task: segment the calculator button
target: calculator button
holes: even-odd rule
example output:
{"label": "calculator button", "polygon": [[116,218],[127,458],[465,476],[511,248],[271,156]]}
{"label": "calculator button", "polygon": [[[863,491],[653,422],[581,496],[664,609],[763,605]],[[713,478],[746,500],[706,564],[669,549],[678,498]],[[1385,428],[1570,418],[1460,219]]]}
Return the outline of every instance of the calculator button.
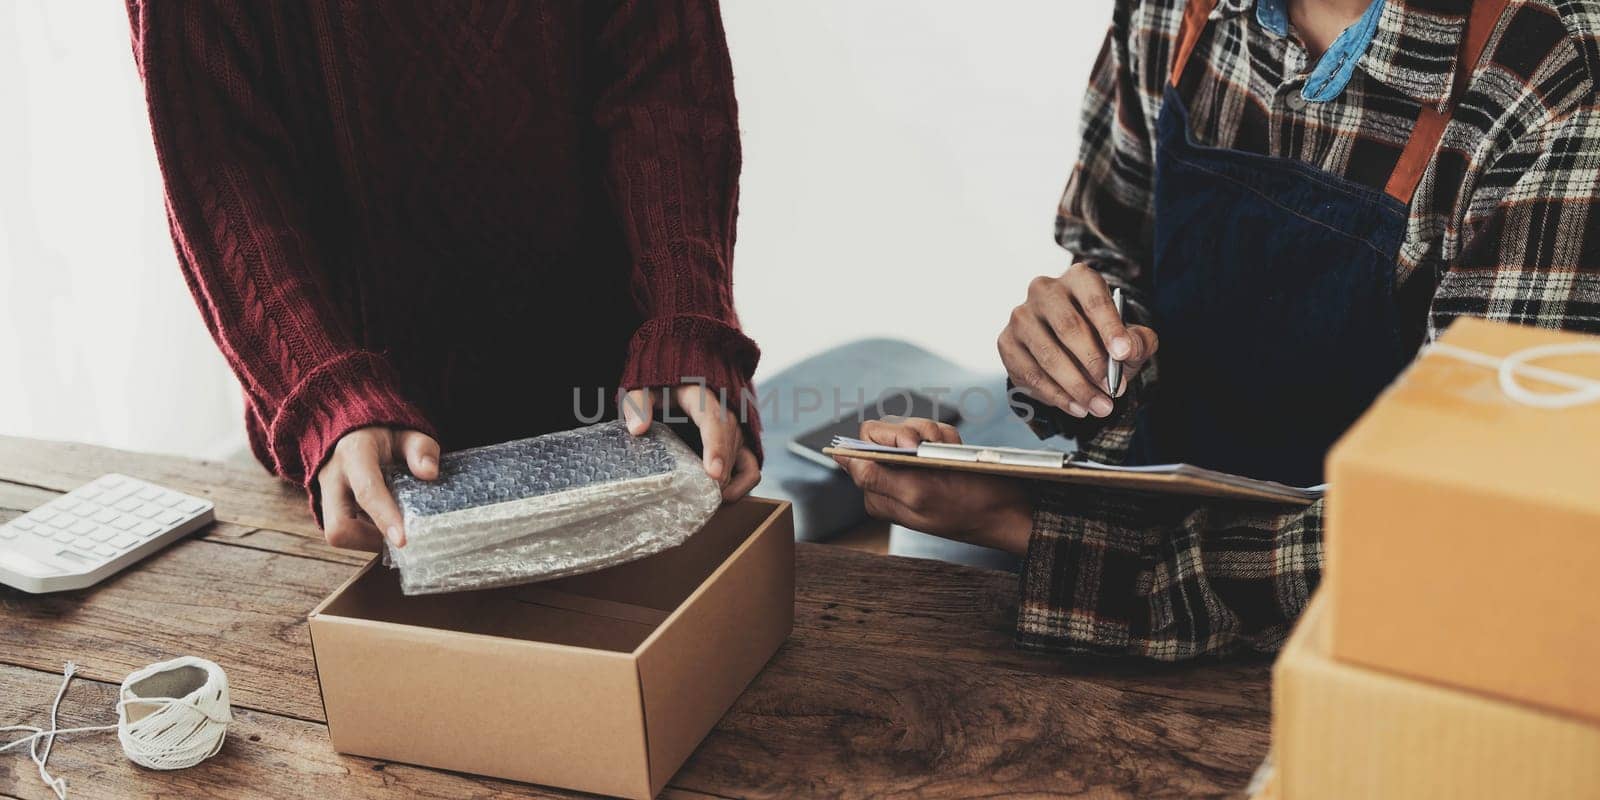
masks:
{"label": "calculator button", "polygon": [[204,503],[197,500],[185,498],[182,503],[176,506],[176,510],[186,514],[194,514],[200,511],[204,508]]}
{"label": "calculator button", "polygon": [[78,541],[78,537],[66,531],[61,531],[56,533],[55,533],[53,537],[55,541],[63,543],[69,543]]}
{"label": "calculator button", "polygon": [[174,511],[164,511],[158,517],[154,518],[156,522],[166,526],[174,525],[184,519],[184,515]]}
{"label": "calculator button", "polygon": [[115,510],[109,509],[103,509],[91,518],[95,522],[104,525],[116,520],[120,516]]}
{"label": "calculator button", "polygon": [[88,534],[87,538],[97,542],[104,542],[118,534],[118,531],[109,527],[101,527],[92,533]]}
{"label": "calculator button", "polygon": [[97,529],[97,526],[93,523],[86,520],[81,520],[69,529],[70,532],[81,536],[89,533]]}
{"label": "calculator button", "polygon": [[125,512],[132,512],[138,509],[142,505],[142,501],[133,497],[129,497],[116,504],[115,508],[120,511]]}
{"label": "calculator button", "polygon": [[102,493],[101,489],[91,484],[87,486],[82,487],[74,492],[77,497],[84,500],[93,499],[97,497]]}
{"label": "calculator button", "polygon": [[29,513],[29,517],[34,521],[43,523],[48,522],[57,515],[57,512],[48,508],[41,507]]}
{"label": "calculator button", "polygon": [[101,509],[100,506],[91,502],[84,502],[72,509],[72,513],[80,517],[89,517]]}
{"label": "calculator button", "polygon": [[12,525],[0,525],[0,539],[11,539],[26,531],[17,528]]}
{"label": "calculator button", "polygon": [[134,513],[143,518],[153,518],[163,510],[157,506],[146,504],[137,509]]}
{"label": "calculator button", "polygon": [[62,549],[55,554],[58,558],[65,560],[75,565],[92,568],[99,565],[97,560],[88,557],[81,553],[72,550]]}
{"label": "calculator button", "polygon": [[10,525],[21,531],[26,531],[31,530],[35,527],[35,523],[25,518],[17,518],[10,523]]}
{"label": "calculator button", "polygon": [[141,522],[132,532],[134,535],[147,538],[156,534],[164,530],[161,526],[147,522]]}
{"label": "calculator button", "polygon": [[53,501],[52,505],[59,509],[65,510],[69,510],[77,506],[79,501],[73,498],[67,496],[63,496]]}
{"label": "calculator button", "polygon": [[131,493],[134,487],[124,486],[122,487],[107,489],[97,498],[97,502],[108,506],[116,503],[124,499]]}
{"label": "calculator button", "polygon": [[138,518],[132,516],[125,515],[121,516],[111,524],[114,528],[125,531],[130,530],[140,523]]}
{"label": "calculator button", "polygon": [[119,534],[106,542],[107,545],[118,550],[122,550],[132,546],[141,541],[139,538],[128,534]]}
{"label": "calculator button", "polygon": [[175,494],[170,494],[160,498],[157,502],[161,505],[167,507],[172,507],[177,505],[184,499],[183,496]]}
{"label": "calculator button", "polygon": [[92,552],[98,556],[107,557],[116,555],[118,551],[107,545],[102,544],[94,547]]}
{"label": "calculator button", "polygon": [[142,500],[149,501],[161,496],[163,493],[159,488],[153,487],[148,487],[136,495]]}

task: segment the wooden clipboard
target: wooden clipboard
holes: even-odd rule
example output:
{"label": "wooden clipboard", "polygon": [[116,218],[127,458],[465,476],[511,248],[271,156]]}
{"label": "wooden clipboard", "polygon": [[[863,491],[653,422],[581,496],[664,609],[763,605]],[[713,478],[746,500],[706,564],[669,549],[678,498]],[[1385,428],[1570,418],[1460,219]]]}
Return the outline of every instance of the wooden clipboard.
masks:
{"label": "wooden clipboard", "polygon": [[[1319,498],[1301,494],[1293,487],[1231,476],[1209,477],[1181,472],[1119,472],[1074,465],[1069,461],[1061,466],[1037,466],[989,462],[948,460],[905,453],[876,452],[840,447],[827,447],[822,452],[827,455],[867,460],[899,466],[949,470],[1131,491],[1301,506],[1309,505]],[[1194,472],[1221,475],[1191,467]],[[1228,478],[1248,483],[1229,483]]]}

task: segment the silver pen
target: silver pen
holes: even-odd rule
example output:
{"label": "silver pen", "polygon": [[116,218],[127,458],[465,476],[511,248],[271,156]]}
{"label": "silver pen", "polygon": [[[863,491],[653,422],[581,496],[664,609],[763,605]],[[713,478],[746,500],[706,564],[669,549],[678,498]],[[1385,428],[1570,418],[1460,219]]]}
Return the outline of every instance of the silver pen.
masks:
{"label": "silver pen", "polygon": [[[1122,362],[1117,359],[1111,359],[1108,366],[1107,385],[1107,391],[1113,399],[1119,395],[1117,391],[1122,379]],[[1123,318],[1124,308],[1124,299],[1122,289],[1118,287],[1113,290],[1112,299],[1120,322]]]}

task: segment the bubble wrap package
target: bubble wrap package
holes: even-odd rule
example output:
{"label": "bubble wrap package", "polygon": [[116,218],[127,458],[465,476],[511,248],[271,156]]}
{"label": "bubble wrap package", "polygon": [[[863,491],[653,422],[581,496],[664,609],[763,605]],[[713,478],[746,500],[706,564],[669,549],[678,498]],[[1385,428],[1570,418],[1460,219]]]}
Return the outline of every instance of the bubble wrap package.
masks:
{"label": "bubble wrap package", "polygon": [[620,422],[606,422],[578,429],[450,453],[440,459],[440,479],[424,483],[397,466],[385,477],[403,513],[407,542],[403,548],[387,547],[385,562],[399,570],[402,591],[410,596],[512,585],[588,572],[632,561],[677,546],[702,527],[720,505],[720,489],[704,471],[696,454],[664,425],[653,425],[646,435],[634,438]]}

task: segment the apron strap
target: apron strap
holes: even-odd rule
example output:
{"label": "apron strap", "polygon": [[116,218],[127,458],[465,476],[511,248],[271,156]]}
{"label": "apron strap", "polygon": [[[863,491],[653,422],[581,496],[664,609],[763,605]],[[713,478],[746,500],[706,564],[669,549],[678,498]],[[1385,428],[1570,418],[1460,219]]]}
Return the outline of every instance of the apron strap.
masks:
{"label": "apron strap", "polygon": [[1176,88],[1180,80],[1199,38],[1205,29],[1211,12],[1218,4],[1218,0],[1188,0],[1175,43],[1176,47],[1171,69],[1170,84]]}
{"label": "apron strap", "polygon": [[1431,162],[1451,118],[1458,99],[1487,46],[1489,39],[1511,0],[1476,0],[1472,6],[1455,66],[1455,72],[1449,95],[1442,109],[1426,105],[1421,109],[1410,137],[1385,188],[1385,193],[1408,207],[1427,167]]}
{"label": "apron strap", "polygon": [[[1511,0],[1476,0],[1472,5],[1457,58],[1450,93],[1441,109],[1425,105],[1420,111],[1412,132],[1385,187],[1385,193],[1408,207],[1452,117],[1455,105],[1473,70],[1480,60],[1491,36]],[[1177,86],[1218,0],[1188,0],[1176,39],[1170,74],[1170,85]]]}

